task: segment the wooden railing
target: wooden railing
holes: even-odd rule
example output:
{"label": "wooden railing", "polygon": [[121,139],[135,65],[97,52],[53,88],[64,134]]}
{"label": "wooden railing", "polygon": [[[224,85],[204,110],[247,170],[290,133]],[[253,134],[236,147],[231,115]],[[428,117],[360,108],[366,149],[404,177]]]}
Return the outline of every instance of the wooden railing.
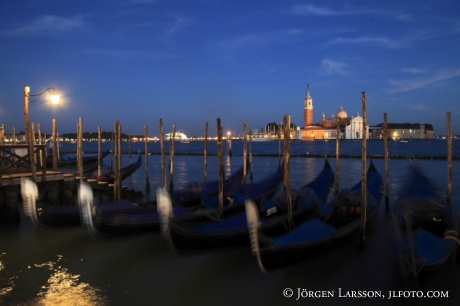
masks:
{"label": "wooden railing", "polygon": [[44,182],[46,179],[46,145],[37,145],[18,144],[14,145],[0,145],[0,175],[8,174],[27,173],[31,173],[35,180],[35,170],[42,170],[43,180]]}

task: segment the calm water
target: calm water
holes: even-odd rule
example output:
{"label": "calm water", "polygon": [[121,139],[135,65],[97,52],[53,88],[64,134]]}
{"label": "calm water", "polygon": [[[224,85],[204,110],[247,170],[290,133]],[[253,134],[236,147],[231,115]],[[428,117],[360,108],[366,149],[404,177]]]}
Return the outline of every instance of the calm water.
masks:
{"label": "calm water", "polygon": [[[391,216],[385,214],[383,202],[378,216],[368,234],[366,248],[360,248],[356,236],[332,250],[300,263],[265,274],[260,271],[248,245],[197,253],[177,255],[170,250],[157,232],[133,236],[92,238],[83,227],[45,230],[36,228],[23,215],[19,225],[0,229],[0,305],[185,305],[191,302],[212,305],[248,304],[252,302],[262,305],[300,304],[319,305],[412,305],[460,305],[460,266],[452,260],[443,268],[420,279],[417,288],[412,280],[401,276],[391,252]],[[450,298],[426,299],[410,298],[372,299],[338,298],[340,287],[344,296],[347,290],[376,290],[388,297],[388,291],[420,290],[426,293],[433,290],[448,292]],[[177,189],[190,181],[201,181],[203,177],[203,156],[176,155],[174,159],[174,182]],[[446,140],[414,141],[404,144],[390,142],[390,155],[446,155]],[[323,166],[322,158],[291,158],[291,186],[297,189],[313,179]],[[361,158],[341,158],[340,163],[340,188],[350,187],[361,179]],[[419,160],[418,165],[432,177],[441,192],[445,192],[447,179],[447,162],[443,160]],[[335,142],[291,142],[292,154],[335,154]],[[404,177],[407,161],[390,159],[390,206],[394,201],[400,184]],[[278,166],[278,157],[255,157],[253,163],[254,180],[258,180]],[[149,155],[149,178],[152,192],[162,184],[160,155]],[[457,221],[459,216],[460,161],[453,160],[453,208]],[[233,141],[233,158],[225,157],[226,172],[230,172],[242,165],[242,142]],[[140,190],[145,188],[145,171],[143,166],[122,184]],[[317,291],[333,291],[334,298],[302,298],[296,301],[298,288]],[[253,153],[278,153],[277,141],[266,143],[253,143]],[[361,154],[361,142],[344,140],[341,144],[341,154]],[[191,142],[187,144],[175,144],[175,152],[203,152],[203,142]],[[368,141],[368,154],[383,154],[383,141]],[[207,175],[211,179],[217,177],[217,157],[210,156]],[[384,159],[375,159],[374,163],[383,175],[384,171]],[[454,140],[453,156],[460,156],[460,141]],[[96,151],[97,143],[84,143],[84,151]],[[144,150],[144,143],[135,143],[130,145],[132,151]],[[159,143],[149,143],[149,152],[160,152]],[[286,288],[294,289],[294,296],[289,299],[282,296]],[[209,152],[217,152],[216,142],[209,142]],[[62,150],[72,150],[76,146],[62,143]],[[128,164],[128,154],[123,156],[123,164]],[[329,158],[331,165],[335,167],[335,158]],[[110,164],[110,155],[103,162]],[[103,143],[103,149],[111,144]],[[127,142],[122,149],[127,151]],[[224,154],[228,151],[225,143]]]}

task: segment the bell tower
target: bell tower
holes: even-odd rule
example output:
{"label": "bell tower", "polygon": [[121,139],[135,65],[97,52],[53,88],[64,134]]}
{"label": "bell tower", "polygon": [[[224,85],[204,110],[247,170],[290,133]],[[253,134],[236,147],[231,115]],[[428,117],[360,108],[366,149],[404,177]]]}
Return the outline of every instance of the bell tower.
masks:
{"label": "bell tower", "polygon": [[311,97],[309,89],[309,85],[307,83],[306,97],[305,95],[304,104],[304,127],[306,127],[313,124],[313,101]]}

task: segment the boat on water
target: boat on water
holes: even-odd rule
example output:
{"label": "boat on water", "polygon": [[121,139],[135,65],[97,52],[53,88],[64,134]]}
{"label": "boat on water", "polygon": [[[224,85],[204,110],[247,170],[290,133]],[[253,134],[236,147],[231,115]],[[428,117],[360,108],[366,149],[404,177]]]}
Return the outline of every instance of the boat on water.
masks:
{"label": "boat on water", "polygon": [[269,134],[263,132],[253,131],[252,131],[250,135],[251,140],[254,142],[259,142],[268,141],[272,140]]}
{"label": "boat on water", "polygon": [[443,265],[453,255],[456,243],[460,243],[457,236],[458,232],[454,229],[452,207],[446,198],[440,196],[431,180],[424,174],[418,166],[414,164],[408,166],[407,175],[398,196],[393,214],[393,245],[397,260],[404,275],[412,274],[416,277],[422,271],[433,270]]}
{"label": "boat on water", "polygon": [[409,143],[407,142],[409,141],[405,140],[402,139],[397,142],[399,143]]}
{"label": "boat on water", "polygon": [[[61,157],[57,162],[57,166],[59,167],[72,166],[77,165],[78,161],[77,157],[66,157],[68,158]],[[94,163],[98,161],[98,155],[95,155],[91,156],[83,156],[82,158],[83,164],[90,164]],[[52,156],[48,156],[47,159],[47,166],[52,166],[53,160],[52,161]],[[110,152],[110,151],[107,147],[107,150],[101,154],[101,158],[103,158],[107,156]]]}
{"label": "boat on water", "polygon": [[[251,243],[251,251],[257,258],[258,264],[262,271],[271,270],[306,259],[321,248],[331,246],[341,240],[349,237],[360,229],[361,221],[361,181],[350,189],[343,189],[326,205],[318,207],[319,213],[317,217],[308,220],[298,225],[283,235],[269,235],[261,231],[257,205],[251,201],[246,201],[247,222]],[[381,192],[383,180],[371,161],[367,174],[366,211],[366,222],[372,220],[377,214],[382,196]]]}
{"label": "boat on water", "polygon": [[[221,217],[215,214],[209,214],[202,218],[177,218],[166,215],[165,216],[163,233],[167,233],[166,238],[174,248],[181,250],[194,250],[221,247],[225,247],[240,243],[249,242],[249,238],[246,218],[246,214],[243,210],[238,213]],[[321,204],[325,201],[334,180],[334,175],[329,163],[326,160],[323,169],[313,181],[308,183],[298,190],[293,190],[292,199],[294,206],[292,214],[294,222],[299,223],[308,218],[317,211],[317,206]],[[287,197],[285,191],[270,199],[263,198],[260,202],[261,210],[261,231],[269,233],[283,233],[288,226],[287,209]],[[172,206],[167,200],[167,196],[157,196],[157,198],[161,198],[167,202],[158,205],[163,205]],[[173,212],[169,206],[163,209],[167,212]],[[253,199],[258,199],[253,193]]]}
{"label": "boat on water", "polygon": [[[189,139],[186,134],[179,132],[175,132],[174,135],[174,141],[176,142],[185,143],[189,143]],[[166,140],[171,140],[173,137],[173,133],[168,133],[164,135]]]}
{"label": "boat on water", "polygon": [[[21,192],[23,200],[24,212],[31,220],[34,225],[46,228],[85,225],[91,234],[117,234],[149,231],[158,229],[160,222],[157,206],[157,201],[134,202],[127,200],[95,204],[93,202],[94,197],[91,187],[86,183],[81,184],[78,192],[80,201],[77,205],[62,206],[62,202],[55,205],[49,205],[47,194],[43,194],[39,197],[37,185],[29,179],[23,178],[21,182]],[[203,190],[211,194],[218,192],[218,182],[211,181],[200,184],[190,184],[178,191],[172,193],[175,214],[187,216],[194,214],[195,210],[202,209],[200,202],[200,195]],[[243,167],[224,180],[224,188],[231,188],[234,184],[241,183],[243,176]]]}
{"label": "boat on water", "polygon": [[[123,180],[129,176],[137,170],[142,164],[142,159],[140,154],[139,153],[137,161],[124,167],[120,169],[120,172],[121,180]],[[113,183],[115,179],[115,175],[114,171],[110,170],[111,171],[106,171],[104,174],[103,172],[99,178],[97,174],[93,175],[93,178],[97,179],[103,182],[112,183]]]}

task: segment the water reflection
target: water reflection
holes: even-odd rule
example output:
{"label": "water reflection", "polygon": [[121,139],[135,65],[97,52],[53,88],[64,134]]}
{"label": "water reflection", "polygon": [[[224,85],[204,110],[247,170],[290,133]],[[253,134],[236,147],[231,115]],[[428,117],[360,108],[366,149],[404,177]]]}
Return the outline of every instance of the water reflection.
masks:
{"label": "water reflection", "polygon": [[2,253],[1,255],[0,253],[0,304],[4,304],[3,303],[7,294],[13,290],[14,285],[13,281],[14,277],[8,277],[5,272],[5,266],[1,260],[3,256],[7,254],[6,253]]}
{"label": "water reflection", "polygon": [[[56,262],[50,261],[40,264],[34,264],[35,267],[27,266],[27,268],[33,274],[29,277],[22,277],[22,279],[18,276],[9,277],[4,275],[5,265],[0,260],[0,305],[22,305],[27,306],[34,305],[80,305],[84,306],[97,305],[108,305],[107,298],[101,292],[101,290],[79,280],[80,275],[70,273],[67,268],[57,265],[64,257],[59,254]],[[22,302],[17,300],[24,296],[24,292],[17,293],[13,290],[15,286],[14,280],[16,278],[18,285],[21,281],[27,283],[32,279],[39,278],[38,271],[33,271],[34,267],[46,269],[50,273],[46,285],[39,285],[40,289],[35,298]],[[2,253],[0,256],[0,258],[6,253]],[[27,290],[32,289],[28,286]]]}

